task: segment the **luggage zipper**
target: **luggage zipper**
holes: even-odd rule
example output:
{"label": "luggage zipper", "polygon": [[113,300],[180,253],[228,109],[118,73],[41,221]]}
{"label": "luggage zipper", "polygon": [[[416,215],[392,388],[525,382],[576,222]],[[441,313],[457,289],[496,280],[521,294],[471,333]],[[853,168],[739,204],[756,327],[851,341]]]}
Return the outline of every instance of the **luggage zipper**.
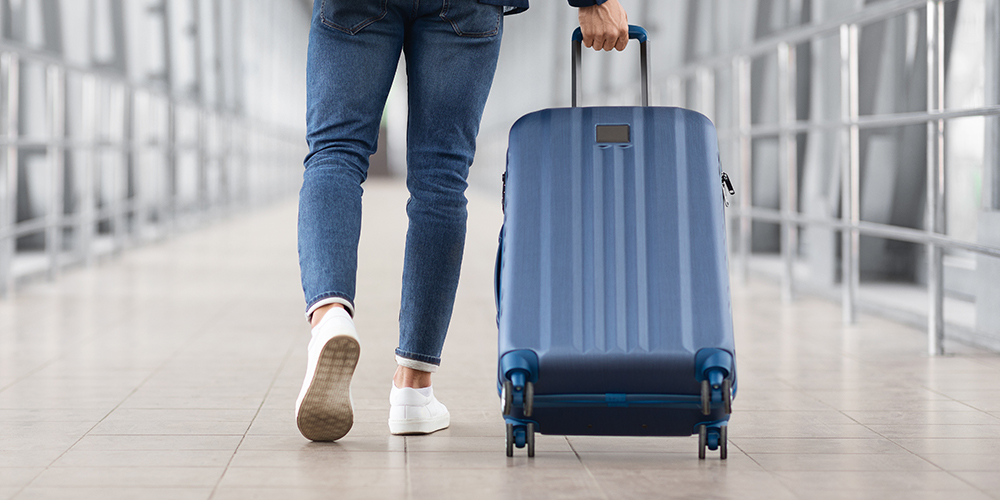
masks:
{"label": "luggage zipper", "polygon": [[723,186],[723,197],[726,208],[730,206],[729,205],[728,199],[726,194],[727,190],[729,195],[735,195],[735,191],[733,186],[727,173],[722,171],[721,177]]}
{"label": "luggage zipper", "polygon": [[505,201],[506,197],[506,181],[507,173],[505,170],[502,174],[502,191],[501,195],[502,197],[501,203],[502,201],[502,213],[505,213],[505,209],[506,203]]}

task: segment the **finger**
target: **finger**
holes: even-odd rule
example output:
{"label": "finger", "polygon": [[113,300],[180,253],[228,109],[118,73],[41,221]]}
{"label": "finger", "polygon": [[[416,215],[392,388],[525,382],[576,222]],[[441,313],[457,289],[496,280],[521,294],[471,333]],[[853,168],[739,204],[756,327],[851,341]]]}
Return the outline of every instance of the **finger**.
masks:
{"label": "finger", "polygon": [[614,49],[618,43],[618,39],[614,37],[609,37],[605,39],[602,49],[606,51],[610,51]]}
{"label": "finger", "polygon": [[599,51],[603,50],[603,49],[605,42],[603,37],[599,37],[595,36],[594,39],[592,47],[595,51]]}
{"label": "finger", "polygon": [[618,42],[615,47],[617,51],[623,51],[626,47],[629,41],[629,34],[628,29],[626,23],[626,27],[619,33]]}
{"label": "finger", "polygon": [[591,48],[594,40],[593,37],[585,36],[583,40],[584,47]]}
{"label": "finger", "polygon": [[616,51],[622,51],[625,49],[629,39],[628,35],[626,34],[625,36],[621,36],[618,38],[618,42],[615,46]]}

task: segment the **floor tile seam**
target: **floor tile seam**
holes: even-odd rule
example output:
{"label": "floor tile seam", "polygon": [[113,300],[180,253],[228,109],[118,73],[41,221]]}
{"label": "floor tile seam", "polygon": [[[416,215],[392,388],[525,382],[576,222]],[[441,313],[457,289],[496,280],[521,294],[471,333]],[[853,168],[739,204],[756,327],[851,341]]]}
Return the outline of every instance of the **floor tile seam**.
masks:
{"label": "floor tile seam", "polygon": [[568,436],[563,436],[575,456],[579,464],[581,465],[593,484],[597,489],[603,499],[607,500],[610,498],[602,486],[588,466],[583,461],[580,455],[575,448]]}
{"label": "floor tile seam", "polygon": [[[774,471],[766,469],[761,467],[761,472],[766,474],[779,486],[787,493],[792,497],[797,498],[801,498],[793,488],[788,484]],[[757,464],[759,467],[761,465]],[[753,460],[751,456],[751,460]]]}
{"label": "floor tile seam", "polygon": [[404,461],[403,466],[404,474],[405,492],[408,499],[414,498],[413,490],[411,466],[409,458],[409,453],[408,442],[410,437],[406,435],[403,435],[403,459]]}
{"label": "floor tile seam", "polygon": [[910,455],[930,465],[938,470],[943,470],[941,467],[920,456],[889,437],[871,428],[871,425],[880,425],[878,424],[866,424],[862,423],[853,417],[844,413],[844,410],[838,410],[841,414],[855,422],[862,427],[884,439],[888,440],[901,449],[906,451]]}
{"label": "floor tile seam", "polygon": [[[171,361],[177,357],[183,351],[185,347],[179,347],[170,355],[156,368],[141,381],[118,403],[85,432],[66,449],[50,462],[48,466],[14,494],[13,498],[15,498],[32,485],[44,471],[50,468],[63,457],[86,437],[106,419],[159,372]],[[62,356],[56,356],[50,363],[54,363]],[[183,342],[179,344],[187,347],[187,342]],[[192,333],[189,338],[198,334]]]}
{"label": "floor tile seam", "polygon": [[[814,471],[784,470],[771,472],[772,476],[776,478],[782,485],[791,490],[794,485],[802,483],[793,477],[786,477],[786,475],[804,474],[818,474],[843,473],[856,474],[860,472],[869,472],[876,473],[880,476],[887,474],[925,474],[938,471],[918,471],[908,470],[886,471],[871,470],[865,471],[836,470]],[[959,492],[965,490],[948,487],[944,488],[938,487],[926,488],[926,486],[918,489],[902,490],[886,487],[875,488],[854,486],[849,488],[837,487],[818,488],[814,483],[810,492],[866,492],[891,491],[895,492],[904,491],[927,491],[940,493]],[[989,496],[993,494],[974,485],[946,471],[939,471],[943,473],[957,479],[964,485]],[[793,496],[796,490],[792,490]]]}
{"label": "floor tile seam", "polygon": [[933,393],[942,397],[947,398],[947,400],[955,402],[972,409],[973,410],[981,413],[985,413],[989,414],[989,412],[983,410],[961,400],[952,397],[939,391],[925,386],[920,386],[923,388]]}
{"label": "floor tile seam", "polygon": [[[115,433],[111,434],[99,433],[87,433],[87,436],[116,437],[146,437],[169,436],[205,437],[243,436],[247,434],[231,433]],[[250,424],[245,424],[249,427]]]}
{"label": "floor tile seam", "polygon": [[[837,408],[813,395],[810,391],[795,386],[790,382],[781,377],[778,377],[778,381],[785,384],[795,393],[803,396],[811,400],[815,403],[818,403],[830,409],[828,410],[810,410],[813,411],[842,411]],[[809,410],[786,410],[789,411],[811,411]],[[755,410],[758,411],[769,411],[767,410]]]}
{"label": "floor tile seam", "polygon": [[294,344],[289,346],[283,359],[275,371],[275,373],[253,417],[247,427],[235,449],[234,448],[223,470],[212,489],[207,500],[214,498],[222,481],[228,472],[236,455],[261,411],[282,372],[290,359],[295,349]]}
{"label": "floor tile seam", "polygon": [[864,452],[799,452],[789,451],[785,452],[781,451],[744,452],[747,456],[753,460],[755,456],[784,455],[811,456],[856,456],[889,455],[893,456],[898,455],[915,454],[907,450],[903,452],[891,452],[875,451],[866,453]]}
{"label": "floor tile seam", "polygon": [[2,388],[0,388],[0,394],[20,382],[26,379],[48,367],[49,365],[53,364],[64,355],[55,355],[47,361],[42,362],[42,364],[36,368],[27,372],[27,373],[20,377],[15,379],[11,382]]}
{"label": "floor tile seam", "polygon": [[[144,485],[140,486],[118,485],[48,485],[44,486],[36,486],[35,489],[51,489],[62,490],[67,489],[71,490],[84,489],[124,490],[129,489],[139,490],[156,489],[172,490],[179,489],[200,489],[207,490],[208,486],[183,486],[161,485]],[[10,498],[14,500],[17,495]]]}
{"label": "floor tile seam", "polygon": [[[121,449],[99,450],[86,450],[76,452],[78,453],[100,453],[104,454],[119,453],[134,453],[138,452],[143,453],[183,452],[225,452],[230,451],[230,448],[140,448],[136,449]],[[68,467],[75,467],[75,465],[66,466],[64,465],[54,464],[47,467],[53,468]]]}
{"label": "floor tile seam", "polygon": [[[144,379],[117,404],[95,423],[68,447],[55,458],[40,472],[14,494],[11,498],[15,498],[37,481],[40,476],[57,462],[61,459],[92,431],[98,426],[110,415],[122,405],[132,395],[156,373],[164,365],[162,365],[151,373]],[[54,363],[62,356],[58,356],[49,363]],[[177,355],[179,351],[168,357],[168,360]]]}
{"label": "floor tile seam", "polygon": [[63,471],[69,469],[96,469],[100,470],[113,469],[126,469],[130,470],[143,469],[220,469],[222,466],[214,465],[96,465],[92,466],[82,465],[72,465],[68,466],[54,466],[46,468],[46,471],[50,470],[57,471]]}
{"label": "floor tile seam", "polygon": [[968,359],[970,359],[975,363],[995,370],[1000,369],[1000,366],[994,363],[995,356],[968,356]]}
{"label": "floor tile seam", "polygon": [[[974,490],[979,491],[988,496],[994,498],[1000,498],[996,490],[988,489],[984,487],[980,487],[970,482],[955,474],[949,474],[966,484],[970,485]],[[957,471],[960,472],[971,472],[975,473],[990,472],[995,472],[993,471],[986,471],[980,470],[978,471]]]}
{"label": "floor tile seam", "polygon": [[734,447],[738,451],[744,455],[754,463],[758,467],[762,470],[767,470],[758,462],[755,457],[743,449],[737,444],[731,441],[727,440],[727,447]]}
{"label": "floor tile seam", "polygon": [[[895,445],[906,451],[911,455],[941,471],[948,472],[943,468],[917,453],[914,452],[900,443],[895,440],[898,439],[907,439],[905,438],[891,438],[887,437],[880,433],[876,433],[880,436],[887,439]],[[872,432],[876,432],[873,429]]]}
{"label": "floor tile seam", "polygon": [[[174,408],[152,407],[128,407],[129,410],[165,410],[169,409],[188,410],[253,410],[256,408],[238,407],[225,407],[221,408],[215,407],[192,407]],[[175,397],[170,399],[184,399]],[[67,409],[75,409],[73,408],[64,408]]]}
{"label": "floor tile seam", "polygon": [[[999,457],[995,454],[976,454],[954,453],[923,453],[918,455],[927,460],[931,460],[925,456],[938,457],[946,457],[963,456],[980,457],[984,456],[989,457]],[[949,469],[944,469],[945,471],[952,472],[977,472],[990,471],[986,469],[958,469],[953,468]]]}
{"label": "floor tile seam", "polygon": [[[735,436],[730,438],[730,442],[734,439],[741,440],[755,439],[778,440],[801,440],[805,439],[814,440],[865,440],[890,439],[880,435],[878,438],[868,437],[838,436],[782,436],[778,437],[756,436]],[[938,439],[964,439],[962,438],[935,438]],[[996,439],[1000,440],[1000,436],[996,438],[986,438],[989,439]],[[852,424],[840,424],[843,425],[854,425]],[[908,439],[916,439],[914,438],[905,438]]]}

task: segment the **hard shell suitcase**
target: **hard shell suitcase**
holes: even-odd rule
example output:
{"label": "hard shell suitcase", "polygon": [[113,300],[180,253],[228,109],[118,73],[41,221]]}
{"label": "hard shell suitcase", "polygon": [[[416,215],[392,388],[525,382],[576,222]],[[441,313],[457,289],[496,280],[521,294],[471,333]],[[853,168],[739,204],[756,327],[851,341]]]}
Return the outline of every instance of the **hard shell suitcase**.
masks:
{"label": "hard shell suitcase", "polygon": [[687,109],[647,106],[646,31],[630,26],[630,36],[641,43],[643,103],[642,107],[576,107],[581,37],[578,30],[574,35],[573,108],[545,109],[523,116],[511,127],[504,184],[504,218],[497,258],[496,283],[499,337],[498,390],[503,401],[507,456],[525,445],[529,456],[534,456],[534,433],[569,435],[699,436],[699,457],[704,459],[706,446],[726,458],[726,431],[736,379],[723,206],[728,178],[721,172],[715,128],[708,118]]}

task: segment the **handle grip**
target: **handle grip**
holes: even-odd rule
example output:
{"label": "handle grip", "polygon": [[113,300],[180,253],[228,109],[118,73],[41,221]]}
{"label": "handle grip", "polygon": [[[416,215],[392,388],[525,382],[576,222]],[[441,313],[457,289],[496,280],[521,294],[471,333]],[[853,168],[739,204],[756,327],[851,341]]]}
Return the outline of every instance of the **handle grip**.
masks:
{"label": "handle grip", "polygon": [[[645,29],[639,26],[633,25],[628,26],[629,39],[636,39],[641,43],[645,43],[647,40],[647,33]],[[582,42],[582,32],[580,27],[577,27],[572,34],[572,41],[578,41]]]}
{"label": "handle grip", "polygon": [[[641,92],[642,106],[649,106],[648,91],[648,73],[647,34],[645,29],[639,26],[629,25],[629,39],[637,39],[640,44],[641,88]],[[582,37],[582,33],[581,28],[577,27],[572,34],[572,107],[578,107],[578,97],[581,93],[581,83],[578,77],[581,71]]]}

